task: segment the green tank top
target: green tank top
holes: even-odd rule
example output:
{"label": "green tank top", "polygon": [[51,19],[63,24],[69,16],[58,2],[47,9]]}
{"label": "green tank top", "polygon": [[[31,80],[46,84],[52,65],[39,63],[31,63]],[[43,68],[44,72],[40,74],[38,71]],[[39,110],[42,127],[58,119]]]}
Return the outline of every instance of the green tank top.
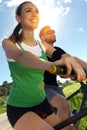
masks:
{"label": "green tank top", "polygon": [[[46,95],[44,89],[44,71],[42,70],[29,68],[19,63],[14,61],[15,62],[8,61],[9,66],[11,73],[11,74],[13,81],[13,85],[12,85],[8,99],[8,104],[13,106],[22,107],[31,107],[39,104],[45,99]],[[40,58],[47,60],[45,53],[40,44],[39,42],[39,45],[41,50],[42,56],[41,54]],[[21,47],[23,50],[22,46]]]}

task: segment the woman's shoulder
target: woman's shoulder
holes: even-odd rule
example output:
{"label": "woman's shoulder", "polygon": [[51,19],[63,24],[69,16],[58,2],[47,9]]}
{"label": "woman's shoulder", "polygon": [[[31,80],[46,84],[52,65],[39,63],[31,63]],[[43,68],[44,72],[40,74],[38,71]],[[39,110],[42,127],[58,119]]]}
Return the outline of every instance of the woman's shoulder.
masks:
{"label": "woman's shoulder", "polygon": [[46,47],[43,42],[44,41],[38,41],[37,39],[37,41],[44,51],[46,51]]}
{"label": "woman's shoulder", "polygon": [[13,43],[15,43],[8,38],[5,38],[2,40],[2,44]]}
{"label": "woman's shoulder", "polygon": [[9,41],[9,39],[8,38],[4,38],[2,41],[2,45],[3,44]]}
{"label": "woman's shoulder", "polygon": [[10,39],[6,38],[2,40],[2,47],[3,47],[7,45],[8,42],[9,44],[9,40]]}

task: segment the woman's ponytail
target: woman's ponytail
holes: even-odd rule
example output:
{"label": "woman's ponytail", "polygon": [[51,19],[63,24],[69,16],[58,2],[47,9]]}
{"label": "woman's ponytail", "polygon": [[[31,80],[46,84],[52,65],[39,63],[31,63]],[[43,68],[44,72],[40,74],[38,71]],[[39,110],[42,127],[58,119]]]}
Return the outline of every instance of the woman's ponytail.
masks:
{"label": "woman's ponytail", "polygon": [[15,28],[13,32],[10,36],[9,39],[13,41],[14,42],[22,41],[21,40],[21,24],[19,22],[18,24]]}

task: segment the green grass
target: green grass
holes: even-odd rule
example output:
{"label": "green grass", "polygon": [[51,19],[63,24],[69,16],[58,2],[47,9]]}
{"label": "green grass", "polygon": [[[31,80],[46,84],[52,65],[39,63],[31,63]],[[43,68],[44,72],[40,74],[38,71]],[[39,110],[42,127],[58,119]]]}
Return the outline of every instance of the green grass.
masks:
{"label": "green grass", "polygon": [[[74,109],[78,110],[81,102],[82,96],[82,94],[80,93],[78,94],[69,101],[69,103],[72,111]],[[67,98],[69,95],[70,95],[80,87],[80,84],[78,83],[74,83],[76,84],[73,84],[69,86],[64,88],[63,90]],[[86,130],[87,124],[87,116],[85,116],[82,120],[81,118],[80,127],[79,125],[79,130]]]}

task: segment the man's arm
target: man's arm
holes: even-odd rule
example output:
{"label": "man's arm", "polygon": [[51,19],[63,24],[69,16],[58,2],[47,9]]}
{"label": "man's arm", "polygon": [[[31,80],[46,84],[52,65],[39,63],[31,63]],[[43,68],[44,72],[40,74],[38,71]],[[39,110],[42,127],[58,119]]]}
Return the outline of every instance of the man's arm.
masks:
{"label": "man's arm", "polygon": [[[54,52],[53,59],[54,61],[60,59],[60,58],[65,58],[65,57],[70,56],[68,53],[66,53],[64,50],[58,47],[55,47],[57,49],[57,53],[56,53],[56,51]],[[75,56],[73,57],[80,65],[84,67],[87,67],[87,62]],[[56,54],[55,54],[56,53]],[[56,55],[57,54],[57,55]]]}
{"label": "man's arm", "polygon": [[77,58],[79,57],[74,57],[74,58],[81,66],[86,67],[87,67],[87,62],[82,60],[83,59]]}

